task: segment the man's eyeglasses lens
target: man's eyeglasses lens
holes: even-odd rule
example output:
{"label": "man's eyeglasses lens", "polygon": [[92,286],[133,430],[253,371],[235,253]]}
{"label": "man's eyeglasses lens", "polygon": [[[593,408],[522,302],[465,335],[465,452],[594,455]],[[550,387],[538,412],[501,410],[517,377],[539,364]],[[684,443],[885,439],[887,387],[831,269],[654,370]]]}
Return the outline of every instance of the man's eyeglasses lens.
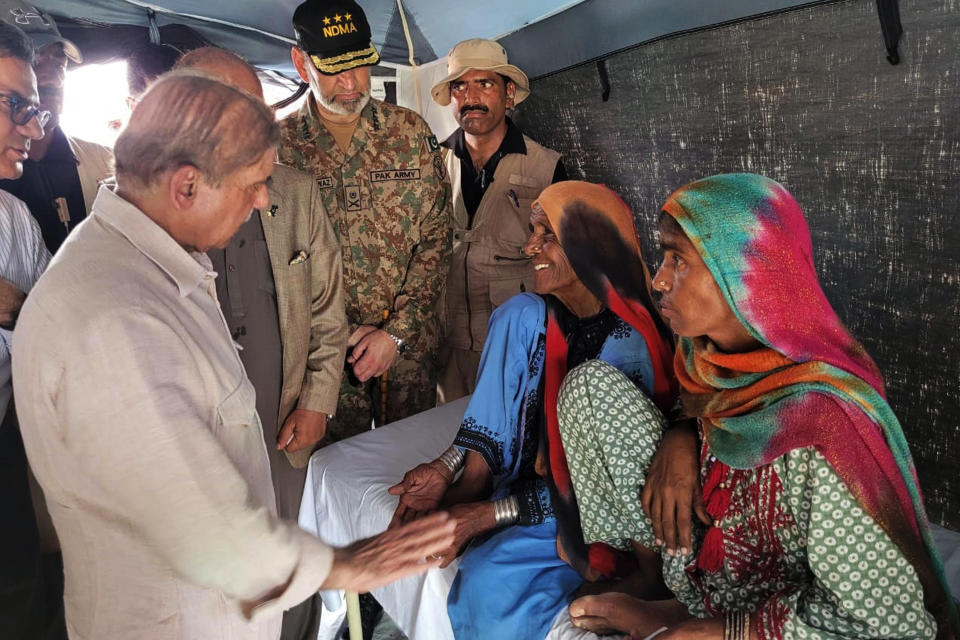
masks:
{"label": "man's eyeglasses lens", "polygon": [[45,127],[51,117],[50,111],[43,111],[29,103],[16,96],[12,96],[0,95],[0,101],[5,102],[9,105],[10,111],[10,118],[17,126],[23,126],[29,123],[32,118],[36,117],[41,127]]}

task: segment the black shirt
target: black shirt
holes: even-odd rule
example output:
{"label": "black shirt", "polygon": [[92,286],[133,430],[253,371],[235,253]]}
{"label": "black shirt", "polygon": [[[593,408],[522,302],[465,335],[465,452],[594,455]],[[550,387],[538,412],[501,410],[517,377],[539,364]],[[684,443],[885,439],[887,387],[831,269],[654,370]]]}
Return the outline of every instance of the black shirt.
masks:
{"label": "black shirt", "polygon": [[[52,131],[53,140],[43,159],[39,161],[27,159],[23,164],[23,175],[17,180],[0,180],[0,188],[23,200],[38,223],[45,243],[51,254],[55,253],[64,241],[70,231],[86,217],[87,212],[78,171],[78,163],[62,130],[58,127]],[[57,203],[57,198],[63,198],[69,215],[67,222],[61,220]]]}
{"label": "black shirt", "polygon": [[[506,119],[507,131],[498,149],[488,160],[480,172],[476,171],[465,142],[465,134],[462,128],[458,129],[441,144],[445,147],[451,149],[460,160],[461,166],[461,189],[464,205],[468,215],[467,229],[472,228],[473,218],[488,187],[493,181],[495,171],[501,159],[506,155],[512,153],[526,154],[526,145],[521,131],[508,116]],[[552,180],[553,183],[566,180],[567,176],[562,160],[558,160]]]}

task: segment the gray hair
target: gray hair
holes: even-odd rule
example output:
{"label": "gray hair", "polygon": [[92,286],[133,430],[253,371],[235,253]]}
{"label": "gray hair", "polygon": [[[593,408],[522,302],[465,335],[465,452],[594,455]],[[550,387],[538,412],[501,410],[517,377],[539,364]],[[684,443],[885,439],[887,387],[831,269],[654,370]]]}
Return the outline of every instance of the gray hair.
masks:
{"label": "gray hair", "polygon": [[257,71],[241,56],[231,51],[217,47],[211,46],[205,46],[190,51],[184,54],[175,64],[174,69],[184,69],[213,64],[239,64],[244,66],[255,76]]}
{"label": "gray hair", "polygon": [[265,152],[280,142],[280,132],[273,113],[261,100],[203,75],[187,71],[174,71],[158,79],[147,92],[134,110],[129,123],[117,140],[115,146],[116,172],[119,183],[132,179],[144,187],[151,187],[164,174],[185,165],[192,165],[200,171],[208,183],[217,188],[225,177],[237,170],[255,164]]}

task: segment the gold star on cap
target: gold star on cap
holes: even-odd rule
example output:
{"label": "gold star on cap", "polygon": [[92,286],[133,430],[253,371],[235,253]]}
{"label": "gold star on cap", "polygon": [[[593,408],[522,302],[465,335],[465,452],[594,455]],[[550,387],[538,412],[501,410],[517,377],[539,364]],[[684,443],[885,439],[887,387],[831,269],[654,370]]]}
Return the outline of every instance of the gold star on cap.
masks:
{"label": "gold star on cap", "polygon": [[352,15],[348,13],[344,15],[344,19],[348,21],[349,21],[352,19]]}
{"label": "gold star on cap", "polygon": [[330,18],[328,17],[324,17],[323,20],[324,25],[329,25],[330,23]]}
{"label": "gold star on cap", "polygon": [[341,22],[341,16],[340,14],[336,14],[334,17],[334,19],[337,23]]}

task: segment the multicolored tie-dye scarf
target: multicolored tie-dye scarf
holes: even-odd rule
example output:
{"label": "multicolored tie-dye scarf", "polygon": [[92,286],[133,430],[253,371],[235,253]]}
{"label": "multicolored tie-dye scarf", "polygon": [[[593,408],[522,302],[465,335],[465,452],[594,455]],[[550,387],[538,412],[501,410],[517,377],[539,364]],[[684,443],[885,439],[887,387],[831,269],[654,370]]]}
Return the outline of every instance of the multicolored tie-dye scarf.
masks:
{"label": "multicolored tie-dye scarf", "polygon": [[[552,185],[543,191],[534,206],[543,210],[578,278],[603,304],[640,333],[646,342],[654,372],[654,400],[664,413],[673,405],[676,395],[676,382],[672,369],[672,337],[653,303],[650,277],[642,257],[631,212],[624,202],[606,186],[576,181],[566,181]],[[541,439],[541,468],[549,466],[544,472],[551,484],[561,546],[566,561],[588,579],[618,575],[626,565],[633,565],[633,560],[605,544],[584,545],[579,527],[579,517],[565,454],[561,443],[557,413],[557,399],[561,384],[567,372],[568,344],[555,309],[548,304],[544,383],[544,429],[546,437]]]}
{"label": "multicolored tie-dye scarf", "polygon": [[[711,454],[732,468],[745,469],[765,465],[793,449],[812,446],[825,456],[864,509],[882,526],[916,569],[924,587],[926,608],[937,617],[941,638],[957,635],[957,614],[931,535],[912,459],[899,423],[886,401],[881,376],[874,362],[841,323],[821,290],[814,268],[809,230],[799,205],[779,183],[754,174],[727,174],[694,181],[673,193],[662,209],[677,221],[704,261],[740,322],[763,347],[750,353],[720,354],[706,338],[682,338],[674,360],[685,412],[700,418]],[[815,418],[829,402],[840,406],[849,419],[844,424],[824,425]]]}

